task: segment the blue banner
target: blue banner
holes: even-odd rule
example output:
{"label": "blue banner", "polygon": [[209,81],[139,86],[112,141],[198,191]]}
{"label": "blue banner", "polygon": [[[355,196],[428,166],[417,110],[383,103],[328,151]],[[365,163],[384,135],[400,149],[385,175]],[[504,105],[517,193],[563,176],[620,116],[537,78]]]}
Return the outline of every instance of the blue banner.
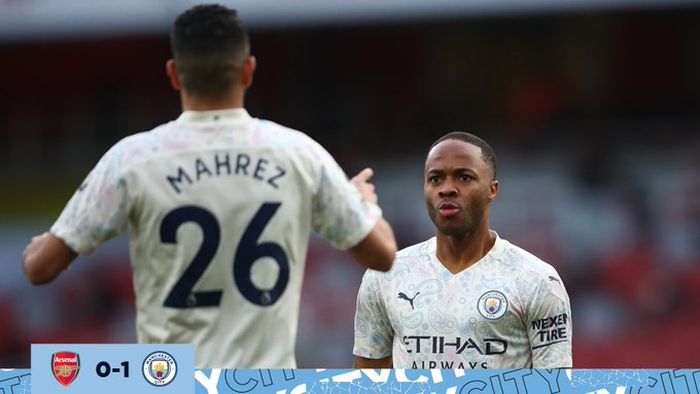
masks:
{"label": "blue banner", "polygon": [[462,370],[248,370],[214,370],[196,370],[196,394],[218,394],[259,392],[285,394],[318,393],[331,394],[336,393],[351,394],[384,393],[388,394],[409,393],[463,394],[474,393],[496,394],[515,393],[520,394],[545,393],[650,394],[654,393],[673,394],[699,394],[700,370],[534,370],[526,369],[506,371]]}
{"label": "blue banner", "polygon": [[26,369],[0,369],[0,394],[27,394],[31,393],[31,378],[30,370]]}
{"label": "blue banner", "polygon": [[319,369],[255,370],[221,369],[194,369],[194,348],[190,345],[89,345],[53,344],[49,345],[32,345],[32,369],[0,369],[0,394],[51,394],[55,393],[78,394],[82,393],[117,394],[130,393],[225,394],[258,393],[293,394],[310,393],[337,394],[397,394],[401,393],[472,394],[594,393],[599,394],[700,394],[700,369],[652,370],[536,370],[525,369],[503,371],[485,370]]}

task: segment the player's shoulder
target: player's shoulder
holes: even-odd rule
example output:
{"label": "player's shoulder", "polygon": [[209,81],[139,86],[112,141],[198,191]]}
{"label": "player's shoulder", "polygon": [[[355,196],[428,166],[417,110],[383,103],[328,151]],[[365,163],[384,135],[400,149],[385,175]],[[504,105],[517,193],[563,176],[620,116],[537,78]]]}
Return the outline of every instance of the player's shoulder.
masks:
{"label": "player's shoulder", "polygon": [[540,280],[547,280],[553,278],[559,280],[559,275],[554,267],[550,263],[546,262],[532,253],[504,239],[499,239],[500,244],[500,249],[498,254],[499,258],[503,263],[516,269],[516,272],[521,272],[529,277],[533,277]]}
{"label": "player's shoulder", "polygon": [[423,258],[430,255],[435,252],[435,237],[429,239],[404,248],[400,250],[396,253],[396,262],[402,261],[401,262],[417,259]]}
{"label": "player's shoulder", "polygon": [[305,133],[301,131],[278,123],[270,120],[258,118],[253,118],[256,125],[255,130],[257,137],[269,144],[273,144],[280,149],[297,149],[301,148],[310,149],[315,149],[321,146],[315,140]]}
{"label": "player's shoulder", "polygon": [[297,162],[305,167],[312,168],[323,166],[334,160],[328,151],[319,143],[310,136],[299,130],[285,126],[270,120],[257,118],[253,118],[255,126],[252,130],[253,135],[252,138],[256,145],[274,149],[277,155],[285,155],[291,160]]}
{"label": "player's shoulder", "polygon": [[158,126],[153,129],[149,130],[136,132],[123,138],[115,144],[115,147],[119,146],[122,150],[143,150],[144,145],[149,146],[158,142],[158,140],[162,138],[162,134],[172,127],[172,121]]}
{"label": "player's shoulder", "polygon": [[109,149],[106,155],[123,163],[133,164],[137,162],[141,159],[145,159],[151,156],[159,153],[162,148],[161,140],[163,132],[172,126],[172,121],[147,131],[140,131],[122,138]]}

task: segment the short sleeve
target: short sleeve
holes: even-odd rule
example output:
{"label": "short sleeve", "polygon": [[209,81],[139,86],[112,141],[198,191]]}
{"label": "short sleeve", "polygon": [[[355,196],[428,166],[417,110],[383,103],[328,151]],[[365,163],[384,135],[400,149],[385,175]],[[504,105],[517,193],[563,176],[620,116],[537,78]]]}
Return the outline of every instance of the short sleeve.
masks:
{"label": "short sleeve", "polygon": [[537,369],[566,368],[572,368],[572,328],[570,304],[568,295],[561,279],[554,270],[543,278],[537,286],[528,317],[528,334],[530,341],[532,354],[533,368]]}
{"label": "short sleeve", "polygon": [[346,250],[356,245],[367,236],[382,215],[381,209],[376,205],[363,200],[358,190],[352,185],[343,171],[329,153],[319,145],[317,145],[316,157],[319,161],[319,174],[318,187],[312,201],[312,227],[315,232],[328,241],[337,249]]}
{"label": "short sleeve", "polygon": [[364,275],[357,297],[356,310],[354,324],[354,340],[353,355],[371,359],[379,359],[391,356],[394,332],[388,317],[381,294],[379,273],[368,269]]}
{"label": "short sleeve", "polygon": [[122,174],[124,150],[118,143],[104,155],[88,175],[69,201],[59,217],[50,230],[52,234],[63,240],[72,250],[79,254],[90,254],[103,243],[118,234],[126,225],[129,213],[130,204],[128,196],[126,182]]}

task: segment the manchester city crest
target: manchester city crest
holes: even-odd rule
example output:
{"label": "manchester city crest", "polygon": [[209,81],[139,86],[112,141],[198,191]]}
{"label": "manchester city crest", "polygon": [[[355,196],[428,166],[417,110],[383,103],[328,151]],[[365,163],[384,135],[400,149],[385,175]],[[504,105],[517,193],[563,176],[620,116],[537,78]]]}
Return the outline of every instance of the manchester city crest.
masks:
{"label": "manchester city crest", "polygon": [[149,354],[144,361],[142,370],[145,379],[154,386],[165,386],[174,380],[177,372],[177,365],[173,357],[169,354],[165,352],[160,351]]}
{"label": "manchester city crest", "polygon": [[501,292],[493,290],[485,293],[479,298],[477,308],[482,316],[490,320],[496,320],[502,317],[506,312],[508,308],[508,302],[505,296]]}

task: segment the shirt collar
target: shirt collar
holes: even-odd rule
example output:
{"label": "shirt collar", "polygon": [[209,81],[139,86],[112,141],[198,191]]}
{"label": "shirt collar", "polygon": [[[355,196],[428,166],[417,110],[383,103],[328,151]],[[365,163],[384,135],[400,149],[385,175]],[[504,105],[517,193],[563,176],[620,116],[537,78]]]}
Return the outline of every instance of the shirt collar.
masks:
{"label": "shirt collar", "polygon": [[[489,229],[489,231],[495,235],[495,240],[494,244],[491,249],[487,253],[487,255],[493,253],[497,254],[501,253],[504,249],[506,240],[502,239],[499,235],[495,230]],[[437,238],[434,236],[428,240],[429,244],[428,248],[430,252],[435,253],[437,244],[436,241]]]}
{"label": "shirt collar", "polygon": [[185,111],[177,118],[176,122],[199,123],[208,123],[231,122],[240,122],[249,120],[252,118],[244,108],[233,108],[231,109],[227,109],[204,111]]}
{"label": "shirt collar", "polygon": [[[502,260],[508,241],[501,238],[495,230],[489,229],[495,236],[495,240],[494,244],[490,250],[479,260],[475,264],[490,258]],[[437,260],[436,251],[436,247],[437,243],[436,241],[437,237],[433,237],[428,240],[428,250],[439,264],[439,260]]]}

